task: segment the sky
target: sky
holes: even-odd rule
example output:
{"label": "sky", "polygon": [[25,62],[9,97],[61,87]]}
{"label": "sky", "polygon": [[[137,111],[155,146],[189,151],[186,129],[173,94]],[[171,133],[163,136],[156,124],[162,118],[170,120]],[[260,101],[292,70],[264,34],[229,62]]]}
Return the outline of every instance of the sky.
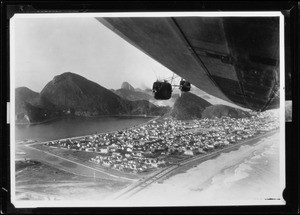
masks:
{"label": "sky", "polygon": [[59,75],[65,72],[70,72],[78,74],[101,85],[108,89],[119,89],[124,81],[129,82],[133,87],[145,89],[146,87],[151,88],[154,81],[171,77],[173,73],[162,65],[151,58],[130,44],[92,17],[70,18],[71,17],[35,18],[14,17],[14,24],[12,27],[15,33],[14,40],[14,51],[13,49],[15,66],[15,87],[25,86],[34,91],[40,92],[47,83],[52,80],[54,76]]}
{"label": "sky", "polygon": [[[16,88],[25,86],[36,92],[40,92],[45,86],[49,82],[57,75],[67,72],[75,73],[95,82],[108,89],[119,89],[124,81],[126,81],[136,88],[146,89],[152,87],[154,81],[166,79],[170,80],[173,75],[171,71],[123,39],[92,17],[38,17],[29,15],[28,17],[13,17],[14,21],[11,27],[11,38],[14,45],[11,47],[12,57],[12,61],[14,65],[15,79],[14,84]],[[192,92],[202,98],[206,95],[206,100],[212,104],[223,104],[235,107],[240,107],[208,94],[192,85]],[[180,77],[175,74],[175,79],[171,84],[179,84]]]}

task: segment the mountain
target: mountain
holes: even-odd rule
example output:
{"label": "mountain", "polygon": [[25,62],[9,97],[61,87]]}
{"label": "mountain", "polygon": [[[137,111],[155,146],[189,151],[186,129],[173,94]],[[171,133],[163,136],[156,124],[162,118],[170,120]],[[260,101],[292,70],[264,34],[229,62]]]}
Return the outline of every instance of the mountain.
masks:
{"label": "mountain", "polygon": [[139,88],[134,88],[127,82],[123,82],[122,86],[120,89],[114,90],[112,89],[111,91],[119,96],[123,98],[131,101],[146,100],[150,102],[155,105],[163,107],[164,106],[168,106],[172,107],[174,105],[175,101],[180,95],[181,92],[176,92],[176,90],[172,93],[172,97],[170,99],[166,100],[156,100],[153,95],[152,91],[153,90],[148,88],[143,90]]}
{"label": "mountain", "polygon": [[123,98],[131,101],[144,100],[148,100],[148,101],[152,99],[152,96],[143,92],[129,90],[127,89],[117,89],[119,90],[115,90],[114,93]]}
{"label": "mountain", "polygon": [[[146,92],[146,90],[143,90],[139,88],[135,88],[134,90],[138,92]],[[151,90],[151,92],[152,92],[152,91]]]}
{"label": "mountain", "polygon": [[25,113],[22,119],[19,116],[18,122],[31,122],[29,123],[43,122],[53,118],[59,116],[59,113],[49,109],[33,105],[31,103],[27,102],[25,102]]}
{"label": "mountain", "polygon": [[205,109],[202,113],[202,118],[215,118],[215,117],[219,118],[223,116],[227,116],[233,118],[240,118],[249,117],[250,115],[249,113],[240,109],[239,109],[224,105],[214,105],[206,108]]}
{"label": "mountain", "polygon": [[90,116],[105,115],[161,115],[170,110],[165,108],[156,106],[145,100],[141,101],[131,101],[124,99],[107,89],[94,82],[91,81],[79,75],[69,72],[54,77],[42,90],[34,100],[30,101],[26,101],[25,110],[25,114],[17,120],[21,121],[25,119],[30,122],[37,122],[44,121],[51,118],[64,115]]}
{"label": "mountain", "polygon": [[132,101],[131,104],[131,109],[130,111],[132,115],[146,114],[147,115],[161,116],[170,111],[171,108],[167,106],[161,106],[163,107],[157,106],[145,100],[139,100],[137,101]]}
{"label": "mountain", "polygon": [[24,106],[26,101],[31,101],[38,97],[39,93],[33,91],[26,87],[19,87],[15,89],[15,110],[16,114],[23,113],[24,111],[25,106]]}
{"label": "mountain", "polygon": [[119,96],[127,100],[133,101],[142,100],[146,100],[148,101],[152,99],[152,95],[148,93],[144,92],[141,90],[136,90],[127,82],[123,82],[121,88],[117,90],[113,90],[112,92],[113,92]]}
{"label": "mountain", "polygon": [[231,107],[226,105],[212,105],[205,100],[191,93],[182,93],[181,97],[176,100],[174,105],[170,113],[171,116],[177,119],[181,120],[185,120],[205,118],[219,118],[223,116],[227,116],[233,118],[241,118],[248,117],[251,115],[246,111],[240,109]]}
{"label": "mountain", "polygon": [[123,82],[121,86],[121,89],[130,90],[131,91],[135,91],[134,87],[127,82]]}
{"label": "mountain", "polygon": [[118,96],[112,92],[96,83],[89,80],[79,75],[72,73],[68,72],[54,77],[43,89],[40,94],[40,106],[47,107],[52,106],[51,109],[65,111],[72,110],[78,115],[100,115],[119,114],[123,114],[127,113],[126,107],[126,103]]}
{"label": "mountain", "polygon": [[181,120],[187,120],[201,118],[201,114],[204,109],[209,106],[211,106],[211,104],[205,100],[191,93],[187,92],[186,93],[182,93],[180,97],[176,99],[170,115],[175,118]]}

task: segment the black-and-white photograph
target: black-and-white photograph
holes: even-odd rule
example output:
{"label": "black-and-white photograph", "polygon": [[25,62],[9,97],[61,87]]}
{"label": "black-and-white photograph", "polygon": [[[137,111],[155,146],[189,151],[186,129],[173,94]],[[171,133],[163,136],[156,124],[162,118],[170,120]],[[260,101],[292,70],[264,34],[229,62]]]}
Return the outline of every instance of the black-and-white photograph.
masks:
{"label": "black-and-white photograph", "polygon": [[283,16],[280,12],[141,12],[137,13],[89,13],[15,14],[10,20],[10,53],[11,97],[10,101],[11,155],[11,200],[15,207],[61,207],[150,206],[212,206],[235,205],[285,205],[283,194],[285,187],[285,84]]}

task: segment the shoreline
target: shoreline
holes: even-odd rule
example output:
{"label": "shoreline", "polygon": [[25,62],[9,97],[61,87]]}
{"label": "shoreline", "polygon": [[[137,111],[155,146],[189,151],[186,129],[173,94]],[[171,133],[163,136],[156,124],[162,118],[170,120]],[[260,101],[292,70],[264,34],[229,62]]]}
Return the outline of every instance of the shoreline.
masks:
{"label": "shoreline", "polygon": [[[177,172],[180,168],[182,173],[182,169],[184,169],[184,171],[183,172],[195,165],[218,156],[222,153],[225,152],[229,152],[233,150],[237,150],[240,146],[245,144],[250,144],[257,139],[268,135],[273,133],[277,131],[277,129],[261,134],[258,134],[258,135],[251,138],[242,140],[238,143],[228,145],[220,148],[216,148],[211,151],[207,153],[189,157],[179,162],[174,163],[167,166],[163,169],[168,169],[172,166],[177,166]],[[69,139],[71,140],[84,138],[93,136],[94,135],[105,134],[114,133],[120,131],[120,130],[112,130],[114,131],[104,132],[98,133],[72,137],[62,138],[55,140],[49,140],[41,142],[37,142],[26,145],[29,147],[36,145],[42,145],[48,142],[52,141],[65,140]],[[144,122],[140,124],[134,125],[128,128],[121,129],[121,132],[122,131],[142,126],[160,118],[162,118],[161,116],[153,117],[148,116],[150,117],[147,118],[153,118],[145,122]],[[170,177],[177,173],[172,170],[162,177],[158,178],[161,180],[166,177]],[[147,178],[151,177],[152,173],[151,174],[147,174],[146,178]],[[162,171],[158,169],[158,170],[153,172],[158,172]],[[51,154],[56,155],[50,152],[48,152]]]}
{"label": "shoreline", "polygon": [[[113,130],[115,131],[102,132],[93,134],[89,134],[80,136],[75,136],[69,137],[58,139],[44,141],[40,142],[41,141],[32,140],[30,141],[34,141],[33,143],[29,143],[28,145],[32,145],[43,144],[47,142],[54,141],[70,139],[72,140],[75,139],[84,138],[89,136],[96,135],[108,134],[113,133],[118,131],[120,130]],[[160,118],[162,116],[150,116],[145,118],[153,118],[148,121],[137,125],[135,125],[131,127],[123,129],[121,129],[121,131],[134,128],[138,126],[141,126],[146,124],[154,120],[156,120]],[[18,143],[22,143],[26,140],[21,140],[23,141],[19,141]]]}
{"label": "shoreline", "polygon": [[143,114],[145,115],[105,115],[89,116],[85,116],[69,115],[58,117],[53,118],[38,122],[28,122],[30,123],[15,122],[15,125],[37,125],[42,124],[53,121],[61,119],[75,118],[82,119],[87,118],[85,119],[94,118],[98,118],[115,117],[119,117],[138,118],[142,117],[143,118],[147,118],[160,117],[162,116],[157,116],[147,115]]}
{"label": "shoreline", "polygon": [[[180,175],[181,174],[185,174],[188,170],[192,169],[196,165],[198,166],[207,161],[212,160],[217,158],[224,153],[228,153],[230,152],[239,150],[241,146],[248,145],[254,145],[258,143],[257,139],[262,139],[274,134],[279,131],[276,129],[253,138],[250,140],[242,141],[241,143],[227,147],[211,153],[212,154],[200,155],[202,156],[197,159],[201,159],[196,161],[191,161],[191,163],[187,164],[182,164],[185,166],[178,166],[178,169],[173,172],[170,174],[168,174],[164,177],[154,182],[153,185],[157,183],[160,184],[165,184],[165,180],[167,180],[174,176]],[[138,181],[130,184],[124,188],[120,190],[115,192],[108,196],[109,199],[113,198],[120,195],[120,191],[122,193],[126,190],[130,190],[130,188],[134,187],[136,183],[140,183],[142,181]],[[143,189],[128,198],[130,199],[135,196],[137,195],[138,196],[144,191],[148,192],[149,187],[148,186]],[[51,165],[49,165],[55,168],[57,168],[68,173],[73,173]],[[156,171],[152,173],[154,174],[158,174],[160,173]],[[187,162],[187,160],[186,160],[182,162]],[[83,175],[82,175],[80,176],[87,177]],[[196,157],[192,158],[190,159],[196,159],[194,158]],[[204,156],[205,158],[201,157]],[[33,161],[35,160],[30,160]],[[47,166],[47,161],[46,164]]]}
{"label": "shoreline", "polygon": [[37,122],[21,123],[23,122],[15,122],[15,125],[37,125],[53,121],[60,119],[62,117],[57,117],[49,119],[43,121]]}
{"label": "shoreline", "polygon": [[[239,143],[215,150],[209,153],[196,156],[187,159],[182,161],[177,164],[171,165],[158,171],[156,171],[148,177],[143,181],[136,182],[139,184],[133,184],[127,188],[120,191],[114,198],[117,199],[126,197],[130,198],[141,192],[146,189],[150,186],[156,183],[160,184],[164,184],[166,180],[178,175],[184,174],[192,168],[197,167],[203,163],[211,160],[216,159],[224,153],[229,153],[234,151],[238,151],[242,146],[249,145],[254,145],[264,138],[268,137],[274,134],[280,130],[276,129],[257,136],[247,140],[244,140]],[[168,171],[161,176],[155,177],[166,171]]]}
{"label": "shoreline", "polygon": [[[155,170],[146,176],[140,177],[142,178],[146,177],[145,178],[146,181],[150,179],[154,176],[152,175],[157,175],[161,173],[161,172],[168,171],[168,172],[161,177],[158,178],[154,181],[161,183],[162,183],[166,180],[174,176],[179,174],[184,173],[190,169],[201,164],[201,163],[214,159],[218,157],[223,153],[226,153],[239,150],[241,146],[246,145],[252,145],[256,144],[258,139],[264,138],[271,135],[272,135],[279,131],[276,129],[263,134],[259,135],[250,139],[241,141],[241,142],[236,144],[227,146],[219,149],[216,149],[208,153],[195,156],[192,157],[184,160],[176,164],[170,165],[164,168]],[[27,145],[32,145],[43,144],[39,142],[37,143],[29,144]],[[115,175],[114,173],[107,170],[111,174]],[[56,168],[61,169],[57,165]],[[140,181],[139,181],[138,183],[144,183]],[[49,163],[46,160],[45,163]],[[47,152],[51,154],[53,153]],[[167,170],[171,169],[171,171]],[[156,119],[151,119],[154,120]],[[147,123],[150,121],[146,122]],[[149,186],[144,186],[147,187]]]}
{"label": "shoreline", "polygon": [[[30,140],[22,141],[18,142],[18,144],[23,144],[28,147],[36,150],[40,150],[33,147],[36,145],[42,145],[46,143],[46,142],[62,140],[71,139],[76,139],[88,137],[94,135],[104,134],[117,132],[119,130],[113,130],[113,131],[97,133],[98,134],[91,134],[80,136],[70,137],[53,140],[41,141]],[[77,175],[82,176],[89,177],[89,176],[76,173],[72,171],[67,170],[64,168],[59,167],[61,166],[54,165],[50,163],[45,160],[28,158],[27,160],[36,161],[44,163],[58,169]],[[154,116],[148,116],[149,120],[143,123],[132,126],[128,128],[120,129],[122,130],[126,130],[134,128],[140,126],[144,125],[154,120],[156,120],[162,116],[158,116],[152,117]],[[48,152],[43,151],[44,153],[48,153],[52,155],[53,156],[57,156],[56,154]],[[107,172],[110,174],[112,174],[120,178],[120,176],[116,175],[113,173],[109,171]],[[102,169],[102,171],[107,171],[106,169]],[[128,180],[132,180],[130,176],[128,179]],[[25,161],[23,159],[19,159],[17,160],[21,160]],[[134,117],[138,117],[140,116],[136,116]],[[69,161],[72,162],[74,161]]]}
{"label": "shoreline", "polygon": [[156,181],[148,187],[130,195],[124,196],[126,198],[120,200],[131,202],[144,202],[152,198],[156,204],[166,204],[181,203],[185,201],[193,202],[211,200],[211,201],[222,200],[234,201],[242,199],[245,200],[270,200],[271,198],[275,200],[282,200],[282,191],[279,187],[279,173],[277,168],[279,160],[279,141],[278,143],[279,132],[275,131],[261,137],[256,141],[247,142],[235,150],[234,149],[229,152],[221,153],[217,156],[199,164],[194,167],[178,169],[176,174],[171,177],[165,178],[162,182]]}
{"label": "shoreline", "polygon": [[[183,160],[183,164],[179,164],[178,168],[178,172],[172,173],[161,180],[163,184],[163,181],[181,173],[185,173],[186,172],[190,169],[201,164],[202,163],[212,159],[218,158],[222,153],[228,153],[233,151],[237,151],[243,146],[247,145],[251,146],[257,144],[259,140],[257,142],[256,140],[261,138],[265,138],[274,134],[280,130],[276,129],[263,134],[261,134],[248,140],[240,141],[242,142],[232,145],[230,145],[221,149],[213,151],[209,153],[193,157],[184,161]],[[192,160],[195,159],[195,161]]]}

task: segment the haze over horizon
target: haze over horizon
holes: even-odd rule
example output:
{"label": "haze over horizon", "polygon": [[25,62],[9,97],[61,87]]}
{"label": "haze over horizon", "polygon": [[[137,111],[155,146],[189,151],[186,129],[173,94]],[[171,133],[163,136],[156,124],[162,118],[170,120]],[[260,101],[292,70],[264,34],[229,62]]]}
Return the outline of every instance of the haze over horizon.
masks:
{"label": "haze over horizon", "polygon": [[169,78],[173,73],[165,67],[148,56],[121,38],[92,17],[74,18],[54,18],[14,18],[15,25],[11,27],[15,30],[15,49],[13,50],[15,59],[15,86],[18,87],[24,86],[38,92],[55,76],[66,72],[70,72],[78,74],[99,84],[109,89],[118,89],[125,80],[135,87],[144,89],[152,87],[152,83],[157,79]]}
{"label": "haze over horizon", "polygon": [[[40,92],[46,84],[56,76],[67,72],[71,72],[82,76],[108,89],[117,89],[121,88],[122,83],[126,81],[135,88],[142,88],[140,89],[152,88],[153,82],[157,80],[169,79],[174,75],[171,71],[124,40],[116,34],[92,17],[48,17],[39,17],[32,15],[27,18],[14,16],[11,28],[13,34],[11,38],[15,48],[11,50],[12,56],[12,61],[15,67],[15,87],[27,87],[36,92]],[[211,98],[207,100],[213,104],[224,104],[240,108],[241,107],[213,96],[193,86],[191,92],[202,97],[206,95]],[[178,77],[173,84],[178,84],[180,79]]]}

